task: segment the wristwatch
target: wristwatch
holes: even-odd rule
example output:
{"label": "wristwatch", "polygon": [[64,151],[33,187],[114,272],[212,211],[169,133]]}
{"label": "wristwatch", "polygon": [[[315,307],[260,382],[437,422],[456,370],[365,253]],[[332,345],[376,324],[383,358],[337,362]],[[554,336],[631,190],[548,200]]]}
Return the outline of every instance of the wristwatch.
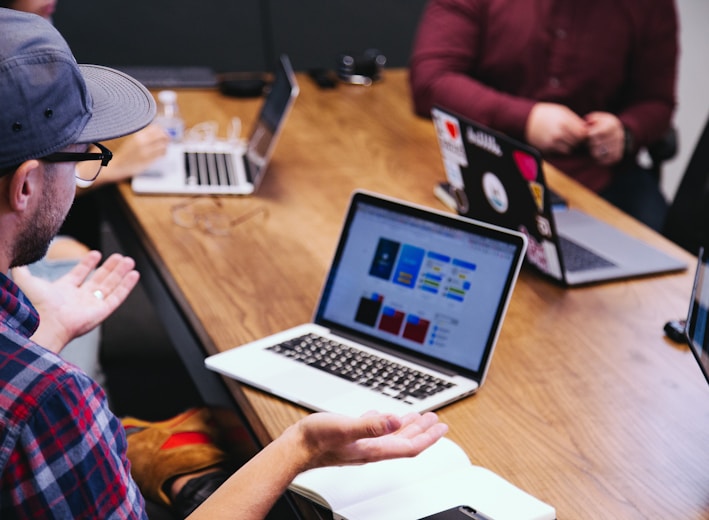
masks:
{"label": "wristwatch", "polygon": [[631,156],[635,152],[634,141],[634,137],[632,133],[627,126],[624,126],[624,139],[623,158],[627,158]]}

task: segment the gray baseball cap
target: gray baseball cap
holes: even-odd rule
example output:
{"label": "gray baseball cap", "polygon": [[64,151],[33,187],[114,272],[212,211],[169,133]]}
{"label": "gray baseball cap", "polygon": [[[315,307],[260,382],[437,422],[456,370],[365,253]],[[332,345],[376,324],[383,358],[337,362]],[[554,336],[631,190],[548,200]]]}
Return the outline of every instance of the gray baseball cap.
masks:
{"label": "gray baseball cap", "polygon": [[149,91],[136,80],[123,73],[106,67],[78,64],[64,39],[52,25],[39,16],[0,7],[0,169],[17,165],[28,159],[43,157],[74,143],[88,143],[116,138],[137,131],[151,122],[155,114],[155,102]]}

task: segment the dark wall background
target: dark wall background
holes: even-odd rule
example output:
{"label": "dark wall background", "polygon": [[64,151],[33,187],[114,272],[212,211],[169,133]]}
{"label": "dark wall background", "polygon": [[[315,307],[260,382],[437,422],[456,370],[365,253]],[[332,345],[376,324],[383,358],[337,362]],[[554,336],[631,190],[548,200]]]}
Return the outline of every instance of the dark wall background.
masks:
{"label": "dark wall background", "polygon": [[426,0],[60,0],[53,22],[68,41],[78,61],[108,65],[194,65],[209,66],[220,72],[269,70],[274,57],[283,52],[288,53],[296,69],[303,70],[314,67],[335,68],[338,55],[342,52],[360,53],[369,48],[378,48],[387,58],[387,66],[406,66],[418,20]]}

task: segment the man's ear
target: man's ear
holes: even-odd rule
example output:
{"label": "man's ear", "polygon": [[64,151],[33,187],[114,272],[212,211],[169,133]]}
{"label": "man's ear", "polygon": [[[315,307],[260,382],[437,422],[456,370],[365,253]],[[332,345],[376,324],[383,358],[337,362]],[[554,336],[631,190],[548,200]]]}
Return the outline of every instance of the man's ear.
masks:
{"label": "man's ear", "polygon": [[8,203],[11,209],[15,211],[25,211],[29,204],[31,197],[41,190],[41,167],[39,161],[32,159],[21,164],[11,176],[8,188]]}

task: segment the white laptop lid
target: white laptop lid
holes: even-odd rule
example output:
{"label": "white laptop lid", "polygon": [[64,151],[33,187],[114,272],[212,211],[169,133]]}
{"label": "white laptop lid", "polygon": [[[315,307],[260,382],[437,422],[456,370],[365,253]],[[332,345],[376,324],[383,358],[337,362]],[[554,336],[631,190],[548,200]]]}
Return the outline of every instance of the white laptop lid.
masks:
{"label": "white laptop lid", "polygon": [[[442,374],[464,378],[472,384],[460,385],[466,395],[475,391],[483,382],[524,255],[527,240],[520,233],[360,191],[353,195],[340,238],[315,314],[314,322],[320,329],[407,362],[430,368]],[[313,368],[307,376],[281,368],[280,361],[248,358],[251,346],[262,350],[272,344],[269,338],[207,358],[207,367],[314,409],[344,412],[366,411],[371,405],[360,404],[351,393],[341,399],[333,397],[334,393],[313,382],[318,376]],[[463,396],[452,391],[409,411],[435,408]],[[267,383],[257,380],[265,367],[267,371],[278,365],[277,381]]]}
{"label": "white laptop lid", "polygon": [[132,189],[138,193],[247,195],[256,191],[262,181],[289,113],[299,93],[299,87],[288,55],[281,55],[273,80],[247,142],[223,140],[189,141],[170,144],[165,156],[157,161],[141,174],[132,179]]}

